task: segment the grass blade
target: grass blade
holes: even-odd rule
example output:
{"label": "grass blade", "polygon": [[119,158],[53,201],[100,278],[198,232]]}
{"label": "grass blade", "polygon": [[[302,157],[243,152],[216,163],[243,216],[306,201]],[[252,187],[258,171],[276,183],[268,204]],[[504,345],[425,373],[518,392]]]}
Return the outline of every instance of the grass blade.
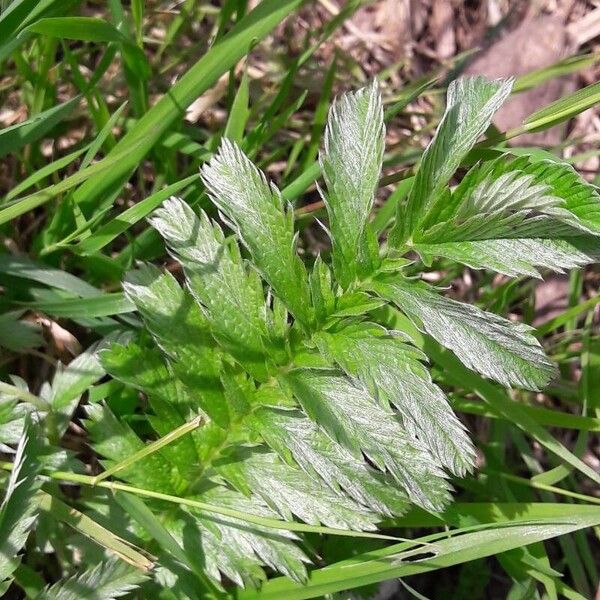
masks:
{"label": "grass blade", "polygon": [[79,102],[81,96],[76,97],[49,109],[21,123],[6,128],[0,131],[0,157],[10,153],[15,152],[27,144],[37,141],[47,133],[58,123],[66,118],[73,110]]}
{"label": "grass blade", "polygon": [[108,161],[118,154],[122,154],[121,159],[114,163],[114,167],[108,175],[89,179],[75,194],[76,200],[85,199],[86,205],[92,205],[110,190],[122,184],[143,158],[175,123],[181,118],[186,107],[202,94],[224,73],[233,67],[244,56],[252,41],[263,37],[283,19],[301,4],[301,0],[265,0],[244,17],[189,70],[177,82],[132,128],[120,141],[103,161]]}

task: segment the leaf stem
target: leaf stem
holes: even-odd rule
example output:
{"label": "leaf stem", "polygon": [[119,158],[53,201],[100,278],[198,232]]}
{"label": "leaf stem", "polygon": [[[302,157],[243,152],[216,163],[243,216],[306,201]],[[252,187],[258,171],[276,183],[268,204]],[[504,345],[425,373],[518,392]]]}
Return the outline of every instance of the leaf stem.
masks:
{"label": "leaf stem", "polygon": [[98,475],[94,476],[92,485],[97,485],[102,481],[112,475],[130,466],[145,457],[157,451],[188,433],[198,428],[203,423],[203,417],[199,415],[189,422],[179,427],[157,440],[147,445],[143,448],[120,462],[115,464]]}
{"label": "leaf stem", "polygon": [[537,489],[580,500],[587,503],[600,505],[600,498],[582,494],[533,480],[502,472],[494,472],[493,474],[501,477],[515,483]]}
{"label": "leaf stem", "polygon": [[[279,519],[260,516],[220,506],[216,506],[191,498],[186,498],[140,488],[114,481],[100,481],[96,483],[96,477],[76,473],[61,471],[45,472],[50,479],[65,481],[117,491],[127,492],[135,495],[164,501],[195,509],[236,519],[259,526],[268,528],[309,533],[327,534],[341,536],[413,542],[400,537],[361,531],[353,531],[307,524],[293,521],[284,521]],[[5,461],[0,461],[0,469],[12,471],[13,463]]]}

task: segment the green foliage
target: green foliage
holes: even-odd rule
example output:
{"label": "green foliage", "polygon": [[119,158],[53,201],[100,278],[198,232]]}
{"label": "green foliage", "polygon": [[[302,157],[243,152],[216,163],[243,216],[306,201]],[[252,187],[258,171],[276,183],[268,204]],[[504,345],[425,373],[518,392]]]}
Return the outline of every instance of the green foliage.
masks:
{"label": "green foliage", "polygon": [[[149,219],[183,267],[185,286],[150,264],[140,265],[125,278],[124,291],[143,319],[146,331],[135,344],[117,345],[102,353],[102,365],[114,378],[145,393],[152,411],[146,422],[162,437],[199,414],[205,422],[192,433],[119,470],[117,475],[137,488],[232,508],[242,513],[339,529],[372,530],[383,516],[402,516],[411,502],[429,511],[442,511],[451,498],[447,471],[461,478],[474,469],[475,451],[465,428],[452,411],[441,388],[433,383],[423,354],[406,334],[386,328],[379,316],[384,304],[394,305],[468,367],[504,385],[537,390],[547,385],[556,372],[529,327],[446,297],[414,275],[400,255],[413,249],[425,256],[446,256],[445,248],[454,247],[459,261],[468,243],[533,240],[555,244],[572,238],[596,240],[594,215],[600,201],[596,192],[561,164],[502,158],[475,165],[452,192],[446,184],[481,134],[510,90],[510,82],[489,82],[480,78],[460,80],[450,88],[447,112],[425,156],[405,205],[400,203],[389,250],[380,249],[368,220],[381,168],[384,132],[382,103],[376,85],[340,97],[330,111],[321,163],[327,188],[325,197],[332,240],[332,271],[320,256],[308,270],[298,254],[292,213],[278,190],[234,142],[224,139],[215,157],[202,168],[202,178],[213,201],[237,238],[227,237],[219,224],[176,197],[166,201]],[[202,543],[202,572],[218,587],[224,575],[240,585],[258,585],[265,577],[265,565],[300,582],[305,581],[308,556],[295,546],[297,535],[255,526],[240,528],[244,518],[214,518],[182,507],[170,515],[166,533],[148,522],[157,506],[149,505],[150,513],[128,507],[170,547],[177,542],[185,552],[185,529],[191,527]],[[137,432],[103,404],[89,407],[88,430],[105,467],[118,465],[145,447]],[[559,269],[584,262],[588,255],[553,261],[547,253],[534,263]],[[526,257],[514,262],[504,254],[509,274],[521,273]]]}
{"label": "green foliage", "polygon": [[114,558],[98,564],[92,568],[44,590],[36,596],[36,600],[77,600],[81,598],[87,598],[91,600],[110,600],[121,597],[137,587],[146,577],[142,574],[118,559]]}
{"label": "green foliage", "polygon": [[18,566],[20,561],[18,554],[25,544],[30,530],[33,526],[36,518],[37,504],[35,494],[41,483],[36,477],[41,467],[35,440],[36,430],[32,430],[31,426],[26,426],[19,440],[14,459],[12,471],[8,480],[3,500],[0,506],[0,585],[8,579]]}
{"label": "green foliage", "polygon": [[[19,308],[0,315],[1,345],[15,354],[30,351],[41,337],[22,319],[23,305],[71,320],[102,338],[56,373],[35,395],[19,377],[0,386],[0,451],[17,451],[7,470],[0,514],[0,592],[15,584],[38,599],[143,597],[178,598],[309,598],[496,555],[515,582],[540,580],[553,598],[559,588],[577,598],[550,566],[541,541],[600,524],[598,507],[574,505],[498,502],[496,471],[509,498],[515,497],[513,483],[591,503],[590,498],[555,486],[574,469],[598,482],[577,448],[572,454],[543,427],[549,425],[598,430],[598,418],[521,404],[525,390],[545,390],[560,374],[530,326],[500,316],[511,300],[511,284],[491,293],[487,310],[453,299],[420,276],[439,259],[511,276],[541,276],[545,269],[559,272],[593,262],[600,254],[600,195],[567,164],[494,149],[492,160],[476,146],[512,89],[512,81],[467,77],[450,83],[444,115],[412,178],[404,180],[372,221],[376,194],[383,181],[385,122],[434,82],[430,77],[402,93],[385,113],[377,81],[336,99],[325,117],[336,70],[331,65],[308,143],[293,145],[280,191],[254,163],[259,150],[303,102],[284,102],[299,65],[317,48],[311,47],[296,61],[262,119],[254,123],[252,80],[246,70],[237,91],[230,85],[230,114],[223,135],[170,130],[187,107],[301,2],[265,0],[246,15],[243,3],[225,2],[215,29],[215,45],[150,108],[146,82],[158,65],[149,63],[143,50],[143,2],[132,2],[132,23],[127,22],[120,1],[109,2],[113,20],[65,15],[50,1],[17,24],[32,2],[16,0],[0,18],[7,40],[0,43],[0,59],[35,33],[42,48],[58,39],[108,44],[89,80],[74,68],[73,82],[82,95],[44,110],[43,101],[31,119],[0,132],[0,155],[17,151],[55,129],[85,97],[98,132],[86,147],[33,173],[4,199],[0,224],[59,198],[37,243],[40,259],[0,256],[0,272],[17,285],[7,293]],[[456,408],[515,424],[514,443],[532,472],[537,466],[519,431],[523,430],[563,462],[537,481],[502,473],[503,456],[495,443],[508,429],[494,428],[490,444],[474,443]],[[312,257],[290,202],[318,178],[332,247]],[[119,50],[135,118],[117,143],[112,131],[126,105],[111,115],[95,87]],[[32,577],[18,555],[28,543],[42,550],[52,543],[63,563],[81,566],[50,587]],[[166,157],[151,193],[113,219],[107,218],[129,177],[148,155],[155,166]],[[559,122],[588,106],[598,93],[594,86],[533,115],[523,130]],[[327,566],[319,534],[353,537],[355,557]],[[397,526],[452,528],[390,546],[381,530]],[[86,474],[71,452],[59,448],[70,426],[85,433],[89,447],[77,449],[96,470]],[[150,226],[117,254],[99,253],[146,216]],[[597,379],[597,348],[587,339],[582,387]],[[61,271],[53,253],[67,246],[82,279]],[[191,162],[186,178],[172,180],[173,147]],[[84,154],[79,171],[43,187],[43,182]],[[490,501],[451,504],[455,485]],[[152,263],[165,249],[176,264],[165,270]],[[82,486],[62,502],[57,481]],[[587,586],[583,567],[570,558],[575,579]],[[302,173],[284,188],[299,156]],[[89,274],[109,289],[109,294],[85,282]],[[586,545],[579,540],[580,551],[593,581]],[[74,51],[63,45],[65,59],[77,68]],[[325,128],[323,149],[314,165],[320,132]],[[225,33],[226,20],[235,13],[238,23]],[[473,476],[480,457],[487,471]],[[559,317],[555,329],[577,314]],[[356,540],[374,544],[368,553]],[[497,385],[514,388],[509,397]]]}

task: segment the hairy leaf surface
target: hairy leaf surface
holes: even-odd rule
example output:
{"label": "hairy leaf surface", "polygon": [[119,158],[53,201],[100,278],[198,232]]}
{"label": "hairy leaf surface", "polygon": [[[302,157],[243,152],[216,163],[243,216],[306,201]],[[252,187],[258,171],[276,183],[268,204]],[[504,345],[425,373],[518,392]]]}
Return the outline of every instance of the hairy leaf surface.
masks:
{"label": "hairy leaf surface", "polygon": [[318,335],[317,342],[324,353],[332,357],[346,373],[359,379],[368,386],[373,394],[385,407],[391,403],[400,411],[404,427],[416,438],[422,441],[437,460],[455,474],[461,476],[473,468],[475,456],[474,448],[463,425],[453,413],[443,393],[432,381],[427,369],[422,362],[425,357],[401,338],[387,335],[385,330],[375,325],[358,325],[344,328],[336,332],[324,332]]}
{"label": "hairy leaf surface", "polygon": [[[184,513],[182,518],[170,524],[171,531],[182,543],[188,552],[199,557],[208,575],[217,582],[222,582],[222,574],[241,586],[258,586],[267,578],[261,566],[265,565],[298,582],[306,581],[306,565],[310,560],[298,545],[299,538],[292,532],[281,530],[276,531],[255,525],[251,529],[245,522],[229,517],[217,517],[191,510]],[[210,489],[202,491],[201,499],[211,504],[270,518],[278,517],[276,513],[257,497],[249,498],[234,490],[221,486],[213,485]]]}
{"label": "hairy leaf surface", "polygon": [[286,464],[274,453],[261,448],[255,448],[241,451],[218,467],[218,472],[242,491],[256,495],[265,503],[287,520],[293,520],[294,515],[307,523],[315,525],[321,524],[338,529],[363,530],[375,530],[378,517],[370,511],[343,494],[336,494],[331,488],[312,478],[299,468]]}
{"label": "hairy leaf surface", "polygon": [[213,331],[227,350],[244,362],[251,361],[255,371],[259,369],[258,365],[264,358],[264,347],[263,340],[267,337],[265,300],[260,280],[254,271],[247,272],[240,256],[238,246],[226,243],[223,233],[218,225],[212,224],[204,212],[197,217],[189,206],[179,199],[172,198],[154,213],[151,223],[161,233],[171,252],[183,264],[190,290],[195,299],[204,307]]}
{"label": "hairy leaf surface", "polygon": [[237,232],[241,240],[252,254],[255,264],[267,282],[296,318],[305,325],[312,321],[310,306],[308,282],[306,270],[296,253],[296,238],[293,225],[293,212],[285,207],[281,194],[274,185],[269,186],[263,173],[257,169],[236,144],[224,139],[217,155],[202,168],[202,177],[213,201],[224,214]]}
{"label": "hairy leaf surface", "polygon": [[141,571],[133,568],[126,563],[116,558],[112,558],[99,563],[95,567],[56,584],[44,590],[36,596],[36,600],[79,600],[83,598],[91,600],[110,600],[121,597],[135,590],[148,577]]}
{"label": "hairy leaf surface", "polygon": [[422,218],[444,185],[446,185],[466,155],[491,123],[493,116],[511,92],[513,80],[490,81],[481,76],[461,78],[452,82],[448,89],[446,110],[434,137],[426,149],[405,206],[399,205],[395,226],[390,234],[391,244],[397,246],[405,241],[416,231]]}
{"label": "hairy leaf surface", "polygon": [[335,101],[330,110],[324,141],[324,149],[320,155],[320,161],[328,192],[323,195],[327,209],[333,246],[333,262],[337,279],[344,288],[357,276],[369,274],[377,265],[378,246],[373,232],[368,222],[382,166],[385,130],[383,122],[383,106],[376,81],[354,93],[345,94]]}
{"label": "hairy leaf surface", "polygon": [[332,438],[344,446],[359,458],[362,452],[380,469],[389,471],[406,491],[412,501],[428,510],[439,510],[448,500],[448,486],[444,474],[422,442],[413,438],[389,408],[383,408],[362,385],[353,383],[336,370],[297,369],[288,373],[285,377],[308,416],[326,430]]}
{"label": "hairy leaf surface", "polygon": [[18,444],[13,464],[13,469],[8,480],[6,491],[0,507],[0,583],[7,579],[20,564],[20,558],[18,554],[24,545],[36,518],[37,506],[35,495],[40,486],[40,481],[35,478],[41,468],[36,441],[31,435],[40,434],[26,425]]}
{"label": "hairy leaf surface", "polygon": [[522,274],[539,277],[537,266],[559,271],[593,262],[600,253],[600,237],[595,237],[594,213],[600,204],[600,198],[595,190],[580,179],[569,166],[550,161],[530,162],[528,155],[511,160],[504,157],[473,167],[454,191],[441,194],[423,222],[421,231],[414,233],[412,246],[428,262],[437,255],[449,258],[476,268],[490,268],[511,276]]}
{"label": "hairy leaf surface", "polygon": [[483,311],[479,308],[444,297],[423,282],[396,277],[390,280],[375,282],[372,287],[377,294],[393,302],[406,314],[417,319],[421,327],[442,345],[452,350],[465,365],[507,386],[516,386],[534,390],[544,387],[555,374],[555,366],[545,355],[539,343],[530,332],[531,328],[523,324],[512,323],[497,315]]}
{"label": "hairy leaf surface", "polygon": [[366,506],[377,513],[390,516],[404,513],[408,505],[408,499],[389,477],[369,467],[364,461],[330,438],[314,423],[299,411],[266,408],[255,412],[256,428],[269,446],[275,450],[283,460],[289,460],[289,455],[308,475],[319,477],[323,483],[339,493],[341,489],[357,502]]}
{"label": "hairy leaf surface", "polygon": [[173,369],[184,382],[198,394],[199,405],[217,424],[228,425],[229,416],[220,385],[220,361],[206,320],[192,296],[180,287],[172,275],[163,272],[151,265],[143,265],[137,270],[130,272],[124,284],[125,292],[141,313],[149,329],[164,352],[174,359]]}

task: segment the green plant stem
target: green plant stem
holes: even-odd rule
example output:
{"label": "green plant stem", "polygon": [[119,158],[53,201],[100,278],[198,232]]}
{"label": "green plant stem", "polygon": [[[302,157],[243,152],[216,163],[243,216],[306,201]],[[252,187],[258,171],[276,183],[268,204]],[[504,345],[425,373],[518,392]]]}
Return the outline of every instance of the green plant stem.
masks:
{"label": "green plant stem", "polygon": [[137,452],[107,469],[100,474],[94,477],[92,485],[97,485],[102,481],[112,475],[132,465],[141,459],[159,450],[165,446],[175,441],[184,435],[196,429],[203,423],[203,416],[197,416],[191,421],[179,427],[157,440],[147,445]]}
{"label": "green plant stem", "polygon": [[583,501],[592,504],[600,505],[600,499],[595,497],[566,490],[561,488],[525,478],[502,472],[494,472],[493,474],[515,483],[536,489],[549,492]]}
{"label": "green plant stem", "polygon": [[[113,491],[123,491],[139,496],[147,497],[193,508],[210,513],[217,514],[267,528],[310,533],[326,534],[350,537],[355,537],[399,541],[397,540],[413,542],[400,537],[361,531],[355,531],[311,525],[292,521],[287,521],[255,515],[223,507],[216,506],[190,498],[185,498],[132,486],[123,483],[111,481],[102,481],[96,482],[96,477],[82,474],[62,471],[52,471],[43,473],[52,479],[103,488]],[[5,461],[0,461],[0,469],[12,471],[13,463]]]}

